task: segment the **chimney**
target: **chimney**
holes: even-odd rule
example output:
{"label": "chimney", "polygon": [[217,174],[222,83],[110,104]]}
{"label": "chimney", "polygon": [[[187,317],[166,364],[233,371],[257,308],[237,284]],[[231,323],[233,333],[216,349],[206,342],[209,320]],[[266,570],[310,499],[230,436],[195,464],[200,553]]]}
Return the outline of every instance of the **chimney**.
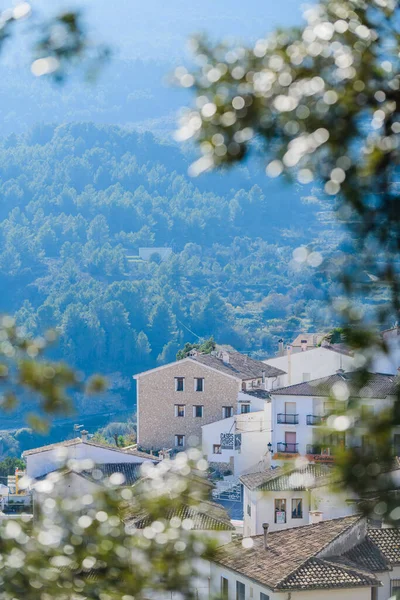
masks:
{"label": "chimney", "polygon": [[284,356],[284,343],[282,338],[278,340],[278,356]]}
{"label": "chimney", "polygon": [[267,549],[268,547],[267,540],[268,542],[268,536],[269,524],[267,523],[263,523],[262,525],[264,533],[264,549]]}
{"label": "chimney", "polygon": [[222,351],[222,360],[225,364],[229,364],[230,361],[229,354],[227,351]]}
{"label": "chimney", "polygon": [[310,524],[314,524],[322,522],[323,518],[323,513],[324,512],[315,510],[316,511],[310,511],[309,514],[309,522]]}
{"label": "chimney", "polygon": [[86,442],[87,440],[88,431],[86,430],[82,430],[81,433],[81,438],[83,442]]}
{"label": "chimney", "polygon": [[301,342],[301,349],[302,351],[306,351],[307,349],[307,343],[308,345],[307,339],[302,339]]}

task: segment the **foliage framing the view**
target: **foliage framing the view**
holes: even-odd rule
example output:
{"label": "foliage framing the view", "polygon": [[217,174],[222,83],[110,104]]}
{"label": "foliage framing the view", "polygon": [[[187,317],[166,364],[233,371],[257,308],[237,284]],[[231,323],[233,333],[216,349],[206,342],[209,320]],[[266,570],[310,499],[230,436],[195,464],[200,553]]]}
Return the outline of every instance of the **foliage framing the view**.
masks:
{"label": "foliage framing the view", "polygon": [[[399,173],[400,111],[400,7],[396,0],[323,0],[305,11],[305,27],[280,30],[250,48],[210,44],[204,39],[195,40],[194,45],[198,68],[191,73],[183,67],[176,70],[175,77],[184,88],[193,88],[196,94],[196,106],[184,112],[177,140],[195,139],[203,156],[191,165],[191,175],[197,175],[215,167],[241,162],[260,141],[267,160],[266,175],[277,177],[282,174],[303,184],[309,184],[314,180],[323,182],[325,195],[330,196],[338,216],[350,226],[359,252],[357,260],[343,265],[341,277],[346,293],[356,295],[365,288],[371,296],[385,288],[390,290],[390,302],[378,302],[374,323],[381,323],[390,316],[396,320],[400,306],[398,258],[400,247]],[[400,396],[396,385],[394,406],[372,420],[362,416],[360,405],[346,386],[339,413],[349,411],[349,416],[338,414],[333,421],[350,438],[362,434],[368,439],[368,446],[347,448],[340,453],[339,463],[345,485],[370,500],[364,504],[367,511],[395,522],[400,518],[397,500],[391,492],[394,484],[387,475],[393,456],[393,431],[400,423]],[[368,390],[370,379],[368,370],[374,351],[386,350],[386,344],[374,331],[371,322],[345,298],[335,298],[335,306],[341,310],[344,338],[354,348],[360,369],[356,382],[361,390]],[[360,282],[360,268],[367,275],[368,285]]]}

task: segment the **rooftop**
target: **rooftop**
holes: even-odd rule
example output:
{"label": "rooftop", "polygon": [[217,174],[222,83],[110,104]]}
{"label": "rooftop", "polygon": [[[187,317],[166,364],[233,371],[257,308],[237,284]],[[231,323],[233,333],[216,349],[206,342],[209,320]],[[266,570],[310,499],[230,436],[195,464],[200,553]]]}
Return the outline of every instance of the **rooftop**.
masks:
{"label": "rooftop", "polygon": [[190,358],[202,364],[227,374],[235,376],[243,380],[247,380],[265,377],[276,377],[286,372],[277,368],[238,352],[226,352],[229,362],[223,360],[223,352],[218,356],[211,354],[198,354]]}
{"label": "rooftop", "polygon": [[[165,519],[169,520],[173,517],[178,517],[182,520],[189,519],[193,521],[193,529],[205,531],[209,530],[218,531],[232,531],[234,528],[224,507],[211,501],[203,501],[194,506],[188,505],[180,505],[174,510],[170,510],[164,515]],[[125,514],[124,520],[127,526],[133,528],[142,529],[151,524],[151,517],[146,513],[141,512],[137,513],[133,512],[128,508]]]}
{"label": "rooftop", "polygon": [[310,464],[301,470],[295,468],[289,469],[282,467],[271,468],[264,471],[246,474],[241,476],[240,479],[244,486],[251,490],[273,491],[304,490],[313,488],[328,484],[331,480],[333,470],[331,466],[320,464]]}
{"label": "rooftop", "polygon": [[316,333],[302,333],[297,336],[290,345],[293,347],[301,347],[303,339],[307,342],[307,347],[315,347],[319,345],[323,340],[328,333],[314,332]]}
{"label": "rooftop", "polygon": [[90,446],[97,447],[124,454],[129,454],[154,461],[160,461],[159,457],[143,452],[131,447],[126,448],[122,448],[114,446],[110,446],[89,440],[83,440],[80,436],[72,439],[59,442],[24,451],[22,456],[24,457],[39,453],[53,450],[59,448],[66,448],[76,446],[80,444],[84,444]]}
{"label": "rooftop", "polygon": [[[251,537],[253,544],[251,548],[244,548],[241,541],[235,541],[218,549],[214,561],[245,576],[257,581],[273,590],[326,588],[325,579],[327,572],[324,562],[316,564],[310,563],[310,559],[314,558],[342,534],[351,530],[362,520],[359,516],[351,516],[338,519],[328,520],[319,523],[268,533],[267,549],[264,545],[264,535]],[[350,575],[343,568],[338,567],[339,571],[336,576],[342,587],[348,585],[341,582]],[[365,582],[353,582],[352,585],[372,585]],[[330,569],[329,577],[331,587],[333,573]]]}
{"label": "rooftop", "polygon": [[361,389],[355,384],[355,379],[358,373],[352,372],[338,373],[330,376],[276,389],[271,391],[271,395],[283,395],[323,397],[329,396],[332,392],[333,386],[338,383],[346,383],[350,392],[350,396],[362,398],[371,397],[369,398],[383,399],[395,392],[395,376],[386,374],[374,373],[370,373],[370,378],[366,385]]}

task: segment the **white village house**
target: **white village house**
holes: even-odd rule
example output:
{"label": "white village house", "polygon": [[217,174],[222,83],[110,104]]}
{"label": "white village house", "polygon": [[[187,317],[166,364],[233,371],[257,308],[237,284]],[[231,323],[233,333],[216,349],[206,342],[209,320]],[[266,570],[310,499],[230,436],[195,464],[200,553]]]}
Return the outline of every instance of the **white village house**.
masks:
{"label": "white village house", "polygon": [[127,463],[139,465],[147,461],[154,462],[159,460],[158,458],[149,454],[132,449],[107,446],[95,442],[88,439],[86,431],[82,431],[81,436],[73,439],[25,451],[22,456],[26,462],[26,474],[29,479],[36,479],[44,476],[51,472],[56,471],[68,461],[81,461],[86,459],[92,462],[93,465],[98,465]]}
{"label": "white village house", "polygon": [[263,535],[238,540],[219,548],[211,565],[211,593],[228,600],[334,600],[387,600],[400,591],[400,531],[396,529],[372,529],[361,516],[350,516],[281,531],[270,532],[266,522]]}

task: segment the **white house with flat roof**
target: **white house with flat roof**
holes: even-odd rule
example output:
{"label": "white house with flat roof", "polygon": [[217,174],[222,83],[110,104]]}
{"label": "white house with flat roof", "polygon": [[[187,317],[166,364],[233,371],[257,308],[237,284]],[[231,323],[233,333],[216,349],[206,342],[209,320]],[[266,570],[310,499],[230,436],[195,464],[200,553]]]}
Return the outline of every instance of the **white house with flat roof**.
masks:
{"label": "white house with flat roof", "polygon": [[265,468],[270,462],[270,452],[267,444],[271,444],[271,406],[269,392],[260,390],[238,392],[236,410],[234,415],[211,423],[202,427],[202,450],[211,467],[220,471],[229,470],[236,476],[254,469]]}

